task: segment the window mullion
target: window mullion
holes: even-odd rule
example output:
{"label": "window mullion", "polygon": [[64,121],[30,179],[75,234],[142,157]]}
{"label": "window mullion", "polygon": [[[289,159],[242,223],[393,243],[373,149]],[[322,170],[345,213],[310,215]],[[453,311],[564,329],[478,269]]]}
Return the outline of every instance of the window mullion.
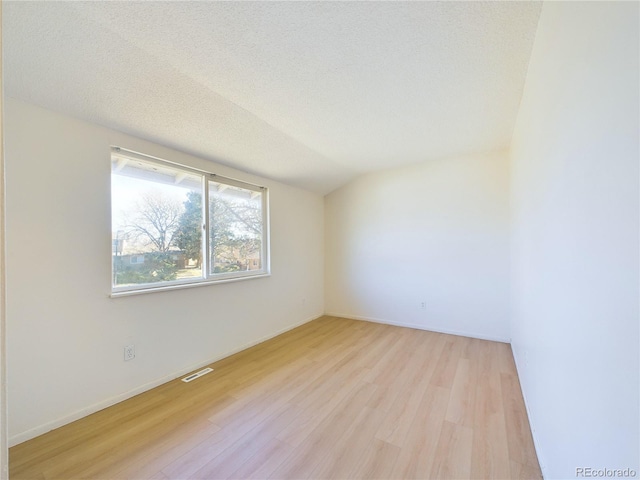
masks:
{"label": "window mullion", "polygon": [[261,259],[262,262],[261,269],[266,272],[270,271],[270,260],[269,256],[270,248],[269,241],[270,243],[269,221],[268,200],[268,193],[266,189],[262,187],[262,193],[261,197],[262,203],[262,226]]}
{"label": "window mullion", "polygon": [[210,259],[211,257],[209,236],[211,227],[210,224],[209,197],[209,183],[208,176],[204,175],[203,178],[203,231],[203,257],[204,279],[210,279]]}

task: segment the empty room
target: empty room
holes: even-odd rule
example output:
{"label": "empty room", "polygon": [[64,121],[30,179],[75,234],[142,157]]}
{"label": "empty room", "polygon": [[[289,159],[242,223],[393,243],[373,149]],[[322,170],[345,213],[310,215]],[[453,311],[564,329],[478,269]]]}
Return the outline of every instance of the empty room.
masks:
{"label": "empty room", "polygon": [[51,480],[304,479],[516,479],[637,478],[640,474],[640,2],[427,1],[423,2],[2,1],[2,62],[0,266],[0,478]]}

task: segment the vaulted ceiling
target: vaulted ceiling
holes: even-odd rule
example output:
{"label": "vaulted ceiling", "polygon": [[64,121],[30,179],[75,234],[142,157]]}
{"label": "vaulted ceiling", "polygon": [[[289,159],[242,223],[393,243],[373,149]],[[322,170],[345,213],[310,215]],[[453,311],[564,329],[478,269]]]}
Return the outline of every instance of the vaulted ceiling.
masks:
{"label": "vaulted ceiling", "polygon": [[3,7],[3,40],[6,95],[116,129],[246,171],[325,194],[362,173],[456,155],[508,148],[515,122],[541,6],[536,2],[4,2]]}

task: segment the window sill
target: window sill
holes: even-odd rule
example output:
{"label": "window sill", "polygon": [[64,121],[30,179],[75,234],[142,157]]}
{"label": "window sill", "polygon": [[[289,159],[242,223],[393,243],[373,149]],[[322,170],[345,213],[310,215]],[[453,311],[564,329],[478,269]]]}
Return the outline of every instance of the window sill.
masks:
{"label": "window sill", "polygon": [[206,286],[217,284],[237,282],[260,278],[271,277],[271,272],[259,274],[212,280],[201,280],[193,282],[167,285],[146,287],[115,291],[110,294],[110,298],[115,298],[152,293],[165,291],[169,291]]}

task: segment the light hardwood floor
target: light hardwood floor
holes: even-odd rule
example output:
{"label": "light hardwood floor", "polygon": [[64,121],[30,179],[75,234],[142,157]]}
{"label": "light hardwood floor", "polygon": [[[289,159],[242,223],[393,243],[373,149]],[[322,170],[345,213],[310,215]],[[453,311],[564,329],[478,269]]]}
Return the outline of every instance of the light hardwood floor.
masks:
{"label": "light hardwood floor", "polygon": [[398,327],[329,317],[324,317],[211,365],[215,371],[190,383],[174,381],[10,449],[11,479],[196,479],[257,478],[296,479],[303,478],[434,479],[463,478],[536,479],[541,477],[510,346],[505,344]]}

